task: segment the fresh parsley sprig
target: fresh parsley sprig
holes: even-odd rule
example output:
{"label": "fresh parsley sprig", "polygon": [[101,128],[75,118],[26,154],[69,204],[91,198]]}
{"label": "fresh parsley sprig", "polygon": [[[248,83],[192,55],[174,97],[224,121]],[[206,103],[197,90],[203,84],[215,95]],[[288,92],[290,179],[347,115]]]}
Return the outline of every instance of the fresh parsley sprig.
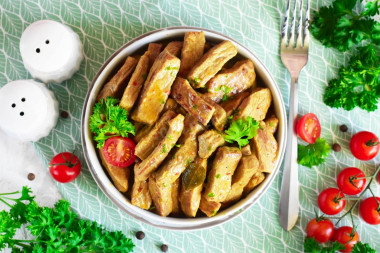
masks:
{"label": "fresh parsley sprig", "polygon": [[[313,238],[305,238],[304,245],[304,252],[307,253],[334,253],[339,250],[344,250],[345,246],[342,244],[336,241],[330,244],[331,245],[326,245],[324,246],[320,244]],[[377,251],[370,247],[368,243],[363,244],[363,243],[359,241],[354,246],[352,250],[352,253],[374,253]]]}
{"label": "fresh parsley sprig", "polygon": [[103,99],[99,102],[95,104],[94,108],[93,113],[90,118],[90,129],[94,136],[94,140],[98,143],[97,146],[98,148],[102,148],[104,144],[107,139],[112,137],[117,136],[127,137],[129,133],[135,135],[135,127],[132,123],[128,121],[128,114],[126,110],[118,106],[119,100],[111,97],[106,98],[108,99]]}
{"label": "fresh parsley sprig", "polygon": [[[12,252],[41,252],[132,252],[134,245],[131,240],[123,235],[120,231],[111,232],[104,229],[95,222],[79,219],[77,215],[70,210],[70,204],[64,200],[60,200],[55,204],[54,208],[45,207],[41,207],[33,200],[35,196],[31,196],[31,190],[27,187],[23,187],[21,197],[16,199],[8,196],[20,193],[18,192],[0,194],[0,201],[11,207],[9,212],[4,210],[0,212],[0,250],[6,247],[12,249]],[[14,239],[16,232],[24,224],[35,238],[30,240]],[[8,201],[16,202],[12,205]]]}
{"label": "fresh parsley sprig", "polygon": [[231,143],[236,142],[239,146],[239,148],[248,144],[250,139],[251,139],[256,136],[257,132],[259,128],[259,122],[257,121],[253,118],[248,116],[244,119],[239,119],[235,121],[233,121],[227,130],[225,130],[224,138],[226,142]]}
{"label": "fresh parsley sprig", "polygon": [[298,155],[297,162],[301,165],[311,168],[313,166],[322,164],[330,153],[331,149],[330,145],[328,144],[324,138],[318,138],[314,144],[309,144],[306,146],[298,144]]}
{"label": "fresh parsley sprig", "polygon": [[319,11],[314,13],[313,21],[310,28],[310,32],[326,47],[333,47],[343,52],[354,48],[353,52],[353,56],[347,65],[340,68],[338,78],[330,80],[324,96],[324,101],[328,106],[350,110],[356,107],[369,111],[373,111],[377,109],[377,104],[380,97],[380,65],[378,64],[380,60],[380,23],[373,19],[374,16],[380,13],[380,0],[367,1],[363,9],[364,0],[335,0],[331,6],[327,6],[321,7]]}

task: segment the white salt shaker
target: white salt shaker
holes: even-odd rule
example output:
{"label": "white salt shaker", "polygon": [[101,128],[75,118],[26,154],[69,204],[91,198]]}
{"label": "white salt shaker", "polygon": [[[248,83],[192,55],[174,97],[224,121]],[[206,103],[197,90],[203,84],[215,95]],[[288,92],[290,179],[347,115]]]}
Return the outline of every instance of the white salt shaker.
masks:
{"label": "white salt shaker", "polygon": [[17,80],[7,84],[0,89],[0,128],[4,130],[7,133],[21,140],[28,141],[36,141],[43,137],[47,136],[57,123],[59,112],[58,104],[53,93],[44,84],[31,80]]}
{"label": "white salt shaker", "polygon": [[74,73],[79,69],[83,56],[83,48],[78,35],[69,27],[56,21],[48,20],[41,20],[33,23],[26,28],[21,37],[20,42],[20,50],[25,68],[29,71],[33,78],[39,79],[45,83],[53,82],[54,83],[60,83],[65,80],[71,78]]}

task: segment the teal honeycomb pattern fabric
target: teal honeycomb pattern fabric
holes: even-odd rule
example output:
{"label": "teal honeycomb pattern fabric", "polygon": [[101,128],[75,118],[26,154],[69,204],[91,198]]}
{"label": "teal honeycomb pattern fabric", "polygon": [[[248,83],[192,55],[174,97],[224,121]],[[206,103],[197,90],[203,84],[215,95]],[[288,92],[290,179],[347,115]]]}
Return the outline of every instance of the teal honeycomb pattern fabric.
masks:
{"label": "teal honeycomb pattern fabric", "polygon": [[[59,152],[76,150],[83,164],[83,171],[74,183],[58,184],[60,191],[82,217],[98,221],[108,228],[121,230],[133,239],[136,245],[135,252],[160,252],[159,246],[163,242],[169,245],[170,252],[214,252],[264,252],[268,253],[287,252],[302,252],[306,224],[312,218],[318,193],[325,188],[335,186],[335,177],[342,168],[350,166],[360,167],[367,173],[374,171],[374,165],[379,162],[379,158],[369,162],[360,162],[351,155],[348,146],[349,139],[352,133],[365,129],[373,131],[379,135],[380,111],[369,113],[359,110],[348,112],[327,107],[321,101],[327,81],[336,75],[339,66],[347,62],[350,56],[331,49],[326,49],[317,41],[311,39],[309,61],[299,78],[300,94],[300,113],[314,112],[320,119],[322,126],[322,135],[331,143],[339,142],[342,146],[342,152],[332,154],[324,165],[311,169],[299,166],[300,194],[300,217],[296,226],[291,232],[286,232],[281,229],[277,215],[281,177],[281,171],[261,200],[240,216],[222,225],[205,230],[185,232],[163,230],[143,224],[120,211],[98,188],[85,164],[81,150],[80,131],[82,106],[89,84],[104,61],[118,48],[135,37],[158,28],[173,26],[195,26],[216,30],[234,38],[254,52],[268,68],[276,80],[287,104],[290,78],[279,57],[279,30],[286,4],[286,0],[176,0],[150,0],[146,1],[128,0],[101,1],[97,0],[0,0],[0,87],[13,80],[31,78],[23,66],[19,50],[19,40],[24,29],[33,22],[42,19],[51,19],[68,25],[78,34],[84,46],[85,57],[79,70],[73,78],[58,85],[47,84],[60,102],[60,110],[69,111],[69,119],[60,118],[57,125],[48,137],[42,139],[34,144],[37,151],[46,165],[53,156]],[[373,247],[380,251],[380,226],[368,226],[356,214],[354,218],[359,225],[358,230],[362,240],[369,243]],[[332,0],[312,0],[312,9],[317,10],[323,5],[329,4]],[[135,239],[134,233],[140,230],[145,231],[147,236],[142,242]],[[338,128],[342,123],[350,127],[347,133],[340,132]],[[374,185],[374,191],[380,194],[379,185]],[[348,224],[348,219],[341,224]]]}

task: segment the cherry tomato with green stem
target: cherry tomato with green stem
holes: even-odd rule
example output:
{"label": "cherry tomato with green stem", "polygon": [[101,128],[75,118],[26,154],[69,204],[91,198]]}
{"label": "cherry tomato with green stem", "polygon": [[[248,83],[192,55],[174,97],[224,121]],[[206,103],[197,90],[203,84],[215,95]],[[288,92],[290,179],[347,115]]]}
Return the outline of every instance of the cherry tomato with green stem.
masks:
{"label": "cherry tomato with green stem", "polygon": [[365,173],[364,175],[363,171],[357,168],[353,167],[348,167],[343,170],[338,174],[337,179],[337,185],[340,190],[345,194],[350,195],[355,195],[360,193],[364,189],[366,182]]}
{"label": "cherry tomato with green stem", "polygon": [[363,220],[369,224],[373,225],[377,225],[380,224],[380,198],[378,197],[369,197],[362,202],[360,206],[360,214]]}
{"label": "cherry tomato with green stem", "polygon": [[81,165],[80,161],[77,156],[72,153],[68,152],[64,152],[54,156],[49,165],[49,170],[52,177],[57,181],[61,183],[67,183],[72,181],[77,178],[81,170]]}
{"label": "cherry tomato with green stem", "polygon": [[317,242],[321,243],[325,243],[331,240],[334,234],[334,226],[331,220],[327,218],[321,217],[317,217],[309,222],[306,228],[307,237],[312,238],[314,238]]}
{"label": "cherry tomato with green stem", "polygon": [[348,226],[344,226],[339,228],[335,231],[333,238],[333,241],[336,241],[344,245],[345,247],[345,249],[344,250],[340,250],[340,252],[351,252],[354,246],[359,240],[359,236],[357,232],[353,230],[353,228]]}
{"label": "cherry tomato with green stem", "polygon": [[370,132],[366,131],[362,131],[357,133],[353,136],[352,137],[350,141],[350,149],[352,153],[357,159],[365,161],[373,159],[379,152],[380,150],[380,142],[377,136],[374,134]]}
{"label": "cherry tomato with green stem", "polygon": [[343,210],[345,206],[346,202],[344,194],[339,189],[333,188],[327,188],[320,193],[318,197],[318,205],[321,211],[328,215],[333,215],[337,214]]}

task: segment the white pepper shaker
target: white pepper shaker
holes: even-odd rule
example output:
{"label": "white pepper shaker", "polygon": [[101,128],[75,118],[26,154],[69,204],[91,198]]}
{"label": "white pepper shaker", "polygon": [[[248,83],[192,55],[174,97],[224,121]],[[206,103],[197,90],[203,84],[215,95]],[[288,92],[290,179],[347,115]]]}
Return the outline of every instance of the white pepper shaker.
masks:
{"label": "white pepper shaker", "polygon": [[45,84],[32,80],[17,80],[7,84],[0,89],[0,128],[10,135],[25,141],[36,141],[48,135],[57,122],[59,111],[58,104],[53,93],[47,88]]}
{"label": "white pepper shaker", "polygon": [[53,82],[54,83],[60,83],[65,80],[71,78],[74,73],[79,69],[83,56],[83,48],[78,35],[69,27],[56,21],[48,20],[41,20],[33,23],[26,28],[21,37],[20,42],[20,50],[25,68],[29,71],[33,78],[39,79],[45,83]]}

